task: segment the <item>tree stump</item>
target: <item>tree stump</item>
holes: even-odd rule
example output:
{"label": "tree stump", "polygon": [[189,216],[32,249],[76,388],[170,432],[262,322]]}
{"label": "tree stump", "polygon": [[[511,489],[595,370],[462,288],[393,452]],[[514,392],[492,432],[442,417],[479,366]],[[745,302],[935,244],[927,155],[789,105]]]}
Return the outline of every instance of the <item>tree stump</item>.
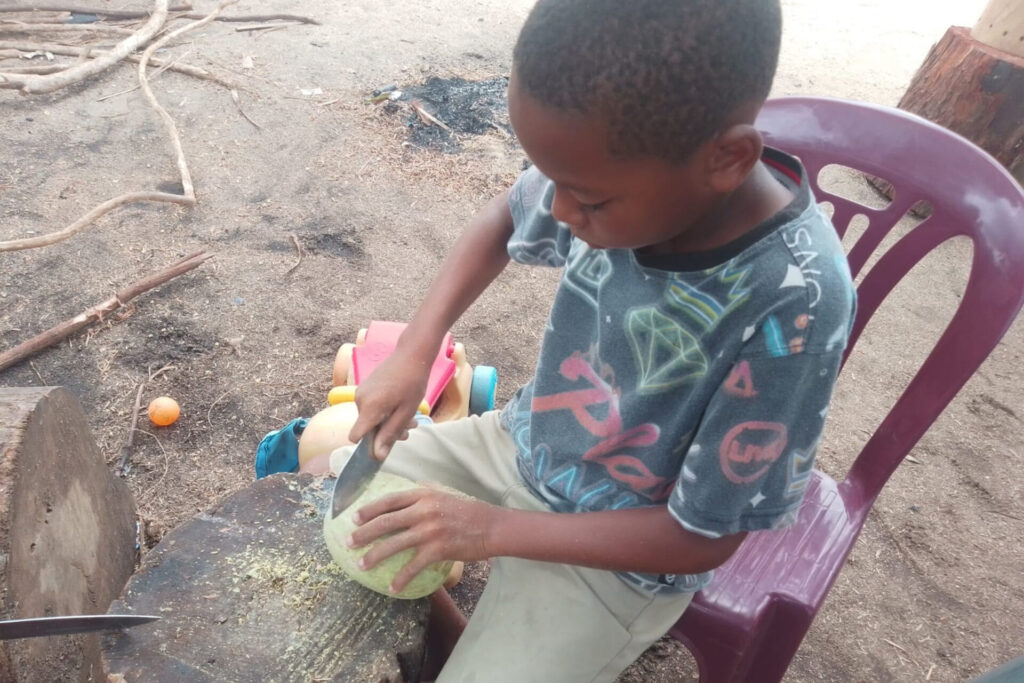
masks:
{"label": "tree stump", "polygon": [[[133,500],[124,483],[111,475],[95,443],[79,403],[68,391],[57,387],[38,388],[0,388],[0,619],[104,613],[130,576],[136,560],[136,515]],[[0,682],[85,681],[99,671],[99,637],[95,634],[0,641]]]}
{"label": "tree stump", "polygon": [[346,578],[331,560],[322,537],[323,514],[331,502],[321,480],[308,475],[282,474],[264,478],[167,534],[145,559],[109,612],[160,615],[161,621],[103,636],[103,660],[109,681],[329,681],[399,683],[418,681],[424,654],[428,600],[396,600],[373,592]]}
{"label": "tree stump", "polygon": [[974,39],[967,28],[951,27],[940,41],[934,46],[900,102],[899,108],[918,114],[967,138],[991,154],[1019,180],[1024,179],[1024,58]]}

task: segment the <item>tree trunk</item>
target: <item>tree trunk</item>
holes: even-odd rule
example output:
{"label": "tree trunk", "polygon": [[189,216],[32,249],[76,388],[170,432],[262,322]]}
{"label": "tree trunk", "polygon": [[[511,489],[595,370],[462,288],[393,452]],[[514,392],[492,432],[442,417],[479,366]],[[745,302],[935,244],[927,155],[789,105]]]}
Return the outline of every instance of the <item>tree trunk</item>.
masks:
{"label": "tree trunk", "polygon": [[[922,116],[967,138],[991,154],[1019,180],[1024,179],[1024,59],[978,41],[965,28],[951,27],[943,38],[934,46],[900,102],[899,107]],[[993,5],[1006,6],[1005,0],[998,0]]]}
{"label": "tree trunk", "polygon": [[167,534],[145,559],[110,612],[161,615],[161,621],[105,635],[102,642],[105,680],[127,683],[189,683],[221,681],[338,681],[385,683],[412,683],[419,680],[426,642],[427,600],[401,600],[379,595],[346,578],[332,560],[322,538],[323,514],[330,509],[330,487],[308,475],[279,474],[261,479]]}
{"label": "tree trunk", "polygon": [[[136,561],[136,516],[134,502],[124,483],[111,475],[92,437],[84,415],[75,397],[60,387],[37,388],[0,388],[0,619],[104,613],[130,576]],[[5,682],[86,681],[99,672],[99,637],[95,633],[0,641],[0,681]]]}

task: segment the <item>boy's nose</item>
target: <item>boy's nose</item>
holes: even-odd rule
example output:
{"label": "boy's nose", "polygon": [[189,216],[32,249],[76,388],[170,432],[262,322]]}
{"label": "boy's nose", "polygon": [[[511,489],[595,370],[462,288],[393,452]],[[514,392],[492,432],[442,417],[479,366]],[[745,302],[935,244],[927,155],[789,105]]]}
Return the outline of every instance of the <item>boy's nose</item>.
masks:
{"label": "boy's nose", "polygon": [[556,186],[552,202],[551,211],[552,215],[556,220],[574,227],[582,226],[586,219],[579,202],[566,191],[560,189]]}

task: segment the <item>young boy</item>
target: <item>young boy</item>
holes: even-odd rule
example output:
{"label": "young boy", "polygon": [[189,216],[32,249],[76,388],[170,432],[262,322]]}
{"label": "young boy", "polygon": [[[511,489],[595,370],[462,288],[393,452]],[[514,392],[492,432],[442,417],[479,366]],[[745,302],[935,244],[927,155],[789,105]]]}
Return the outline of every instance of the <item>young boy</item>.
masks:
{"label": "young boy", "polygon": [[[525,23],[515,49],[509,92],[510,122],[534,166],[483,209],[454,247],[393,355],[359,387],[353,441],[379,425],[375,447],[386,471],[456,487],[477,498],[471,501],[432,490],[395,494],[362,509],[350,545],[363,546],[387,534],[365,558],[367,567],[404,548],[416,547],[416,556],[394,580],[396,590],[433,560],[494,560],[484,594],[438,681],[611,681],[672,625],[749,532],[792,524],[805,488],[854,311],[854,293],[835,229],[817,208],[798,160],[764,146],[753,122],[770,88],[778,56],[781,26],[779,0],[540,0]],[[418,429],[396,446],[424,393],[430,363],[445,331],[503,269],[511,256],[516,262],[564,268],[548,322],[535,375],[500,413]],[[348,450],[330,456],[336,472]]]}

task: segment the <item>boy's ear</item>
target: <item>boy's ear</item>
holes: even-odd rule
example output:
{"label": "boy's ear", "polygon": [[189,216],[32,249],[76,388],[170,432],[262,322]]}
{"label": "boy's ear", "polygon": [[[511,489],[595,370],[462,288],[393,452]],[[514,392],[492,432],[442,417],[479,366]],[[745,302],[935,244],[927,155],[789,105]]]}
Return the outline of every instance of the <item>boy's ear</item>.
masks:
{"label": "boy's ear", "polygon": [[727,195],[741,185],[761,157],[764,145],[762,135],[750,124],[737,124],[729,127],[712,140],[706,159],[707,180],[710,187],[716,192]]}

